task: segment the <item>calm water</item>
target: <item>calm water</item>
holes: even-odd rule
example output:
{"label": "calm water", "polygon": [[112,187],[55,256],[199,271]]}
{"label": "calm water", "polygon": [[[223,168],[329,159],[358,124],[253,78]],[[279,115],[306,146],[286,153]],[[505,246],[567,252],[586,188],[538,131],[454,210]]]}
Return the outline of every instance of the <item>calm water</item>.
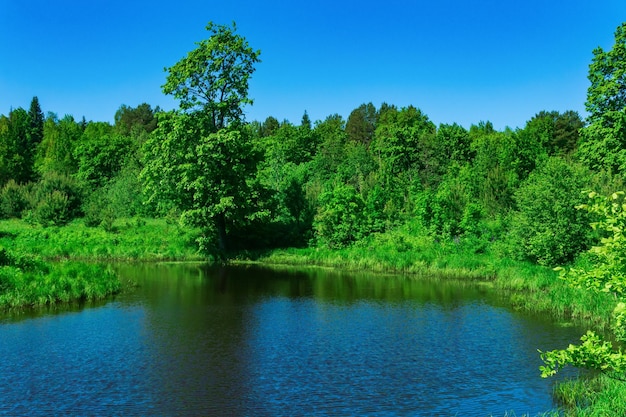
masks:
{"label": "calm water", "polygon": [[407,416],[503,416],[508,410],[533,415],[554,407],[550,394],[554,381],[539,378],[537,351],[563,347],[579,338],[581,331],[512,311],[494,295],[476,288],[464,288],[443,282],[425,282],[401,278],[346,275],[326,271],[280,272],[248,267],[213,269],[196,265],[118,266],[121,276],[138,281],[139,288],[98,306],[0,319],[0,415],[300,416],[330,415]]}

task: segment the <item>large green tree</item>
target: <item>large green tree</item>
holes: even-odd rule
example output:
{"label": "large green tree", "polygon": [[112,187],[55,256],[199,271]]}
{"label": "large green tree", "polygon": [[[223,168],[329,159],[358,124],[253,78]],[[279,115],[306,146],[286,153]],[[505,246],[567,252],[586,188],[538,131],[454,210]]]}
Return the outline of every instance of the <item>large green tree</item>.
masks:
{"label": "large green tree", "polygon": [[622,23],[615,31],[615,44],[611,50],[606,51],[599,47],[592,52],[594,56],[590,65],[588,77],[590,84],[587,94],[586,109],[589,113],[587,127],[583,129],[579,153],[580,159],[594,170],[605,169],[617,174],[623,174],[626,166],[626,23]]}
{"label": "large green tree", "polygon": [[35,165],[36,170],[42,175],[49,172],[55,172],[69,175],[75,173],[78,169],[78,164],[74,156],[74,151],[81,138],[83,131],[81,124],[77,123],[72,116],[66,115],[63,119],[59,120],[55,114],[49,114],[44,123],[43,132],[43,139],[38,147]]}
{"label": "large green tree", "polygon": [[119,109],[116,112],[114,117],[116,130],[121,134],[127,136],[134,135],[138,135],[143,132],[150,133],[156,128],[157,120],[155,116],[160,110],[158,106],[154,110],[148,103],[143,103],[134,108],[126,105],[121,105]]}
{"label": "large green tree", "polygon": [[121,170],[127,160],[131,157],[133,148],[131,140],[127,137],[114,132],[113,127],[105,122],[89,122],[73,152],[78,165],[77,178],[82,181],[93,189],[101,187],[116,176]]}
{"label": "large green tree", "polygon": [[144,146],[145,166],[143,173],[150,201],[171,204],[182,213],[183,221],[204,229],[205,237],[202,241],[206,246],[216,235],[218,248],[223,251],[228,247],[228,230],[230,225],[242,222],[254,211],[254,197],[250,183],[254,177],[258,160],[250,139],[242,127],[243,117],[243,106],[252,102],[248,97],[248,82],[261,53],[252,49],[243,37],[235,33],[236,27],[234,23],[231,27],[209,23],[207,29],[211,34],[208,39],[197,43],[197,48],[169,69],[163,92],[180,100],[180,110],[161,114],[159,118],[159,125]]}
{"label": "large green tree", "polygon": [[0,129],[0,182],[4,183],[10,179],[14,180],[18,183],[27,183],[35,180],[37,176],[34,168],[34,164],[37,148],[43,137],[43,115],[37,97],[33,97],[29,111],[22,108],[12,109],[7,117],[3,116],[2,125]]}
{"label": "large green tree", "polygon": [[373,139],[378,119],[378,113],[374,105],[371,102],[367,104],[363,104],[352,111],[348,118],[345,128],[348,140],[364,143],[365,145],[369,145]]}
{"label": "large green tree", "polygon": [[593,52],[593,58],[589,68],[588,78],[591,84],[588,89],[587,100],[585,104],[586,109],[589,113],[589,121],[592,122],[601,119],[608,113],[616,111],[623,111],[626,107],[626,22],[618,26],[615,32],[615,42],[611,50],[606,51],[600,47],[596,48]]}
{"label": "large green tree", "polygon": [[219,25],[210,22],[206,28],[211,34],[209,38],[198,42],[196,48],[170,68],[165,69],[168,73],[166,82],[162,87],[164,93],[173,96],[180,101],[181,110],[201,110],[209,116],[215,131],[241,120],[244,106],[253,102],[248,96],[248,82],[255,69],[255,64],[259,62],[260,51],[251,48],[245,38],[236,33],[236,23],[231,26]]}

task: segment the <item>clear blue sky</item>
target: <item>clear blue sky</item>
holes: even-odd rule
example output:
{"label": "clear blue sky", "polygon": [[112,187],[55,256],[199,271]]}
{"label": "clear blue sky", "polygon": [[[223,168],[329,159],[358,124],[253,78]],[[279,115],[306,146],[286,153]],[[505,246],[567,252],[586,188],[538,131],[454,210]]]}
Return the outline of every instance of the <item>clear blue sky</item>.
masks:
{"label": "clear blue sky", "polygon": [[101,0],[78,1],[60,0],[0,0],[0,114],[8,114],[11,108],[28,107],[33,96],[38,95],[43,111],[110,123],[121,104],[135,106],[144,102],[170,110],[177,103],[160,92],[165,79],[164,67],[172,66],[209,33],[204,29],[208,21],[228,24],[236,20],[239,34],[245,36],[253,48],[262,50],[261,61],[250,83],[250,96],[256,103],[246,108],[247,120],[263,120],[269,115],[298,124],[305,109],[313,121],[337,113],[347,118],[351,110],[366,102],[417,106],[436,123],[458,123],[466,127],[489,119],[497,129],[521,127],[540,110],[574,110],[584,115],[588,68],[594,47],[612,48],[615,28],[626,19],[626,0],[539,0],[511,1],[503,0],[357,1],[325,0],[316,2],[193,0],[165,1]]}

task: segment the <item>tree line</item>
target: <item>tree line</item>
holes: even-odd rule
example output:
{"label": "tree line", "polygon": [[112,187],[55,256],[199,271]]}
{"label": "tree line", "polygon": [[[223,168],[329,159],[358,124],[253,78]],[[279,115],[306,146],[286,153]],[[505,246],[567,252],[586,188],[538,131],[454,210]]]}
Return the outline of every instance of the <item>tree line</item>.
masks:
{"label": "tree line", "polygon": [[200,249],[214,254],[234,250],[314,245],[336,248],[352,245],[375,233],[384,233],[408,222],[434,239],[472,242],[478,252],[496,246],[508,256],[550,266],[568,263],[598,240],[599,235],[589,227],[594,214],[575,208],[586,201],[584,190],[608,193],[621,188],[626,159],[626,98],[622,63],[626,62],[625,25],[618,28],[612,50],[596,49],[589,70],[590,85],[586,105],[589,115],[584,121],[577,112],[539,111],[522,128],[497,130],[487,121],[466,128],[457,124],[435,124],[418,107],[365,103],[355,108],[346,119],[336,113],[313,123],[305,111],[299,124],[270,117],[263,121],[245,122],[242,108],[253,101],[248,96],[248,84],[261,57],[237,31],[236,26],[208,24],[209,37],[168,70],[163,92],[179,99],[180,108],[167,112],[144,103],[136,107],[120,106],[113,123],[88,121],[43,113],[36,96],[28,109],[17,108],[0,117],[0,217],[22,219],[45,226],[60,225],[81,217],[88,226],[111,228],[116,217],[168,217],[199,229]]}

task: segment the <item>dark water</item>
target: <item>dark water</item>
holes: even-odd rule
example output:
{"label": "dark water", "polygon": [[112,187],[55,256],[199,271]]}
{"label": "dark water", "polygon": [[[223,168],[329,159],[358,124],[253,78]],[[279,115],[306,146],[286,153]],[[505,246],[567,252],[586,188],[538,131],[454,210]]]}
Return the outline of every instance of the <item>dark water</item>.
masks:
{"label": "dark water", "polygon": [[487,290],[434,281],[427,282],[395,277],[345,275],[318,270],[311,272],[270,271],[252,267],[213,269],[195,265],[117,266],[122,276],[136,280],[140,287],[102,305],[0,319],[0,415],[304,416],[326,415],[341,416],[502,416],[513,409],[518,417],[525,413],[536,415],[553,407],[551,392],[553,381],[539,378],[537,348],[545,350],[563,347],[579,338],[581,330],[557,326],[547,320],[514,312]]}

